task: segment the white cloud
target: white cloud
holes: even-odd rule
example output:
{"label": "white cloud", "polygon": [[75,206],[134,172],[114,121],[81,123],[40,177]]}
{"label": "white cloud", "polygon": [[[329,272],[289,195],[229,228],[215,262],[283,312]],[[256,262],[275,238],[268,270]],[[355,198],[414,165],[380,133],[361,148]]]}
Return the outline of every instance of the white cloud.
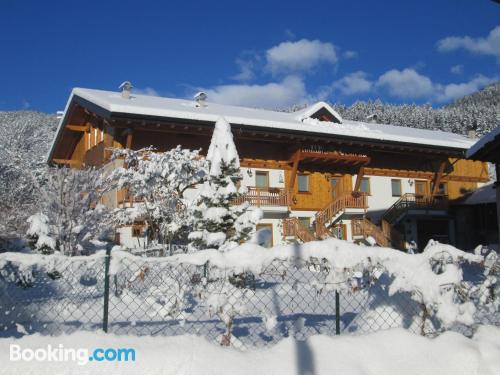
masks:
{"label": "white cloud", "polygon": [[352,59],[358,57],[358,53],[356,51],[348,50],[342,54],[342,56],[343,58],[348,59]]}
{"label": "white cloud", "polygon": [[457,84],[453,83],[445,85],[437,84],[435,89],[436,101],[445,102],[457,99],[470,94],[477,91],[483,87],[495,81],[495,79],[486,77],[482,75],[480,75],[467,82],[459,83]]}
{"label": "white cloud", "polygon": [[314,40],[303,39],[293,42],[289,41],[280,43],[280,44],[271,48],[266,51],[266,68],[274,74],[282,72],[307,72],[319,64],[324,63],[333,64],[337,62],[337,56],[335,46],[331,43]]}
{"label": "white cloud", "polygon": [[254,74],[255,65],[254,61],[251,59],[246,60],[246,59],[239,58],[235,61],[239,68],[239,73],[231,77],[233,79],[237,81],[249,81],[255,78],[255,72]]}
{"label": "white cloud", "polygon": [[395,69],[388,71],[380,76],[376,84],[379,87],[386,88],[391,96],[402,98],[423,98],[432,96],[434,88],[433,84],[430,78],[420,74],[413,69],[408,68],[401,71]]}
{"label": "white cloud", "polygon": [[434,82],[428,77],[410,68],[400,70],[392,69],[383,74],[374,82],[368,80],[366,74],[363,72],[352,73],[333,83],[332,88],[339,90],[342,94],[349,95],[362,93],[373,92],[377,89],[386,90],[390,96],[403,99],[423,99],[432,102],[446,102],[457,99],[477,91],[483,87],[497,80],[498,77],[489,78],[483,75],[479,75],[466,82],[443,84]]}
{"label": "white cloud", "polygon": [[208,101],[224,104],[266,108],[281,108],[305,102],[308,97],[304,83],[301,78],[292,75],[286,77],[282,82],[273,82],[261,85],[257,84],[250,85],[245,84],[220,85],[210,89],[203,89],[208,95]]}
{"label": "white cloud", "polygon": [[455,65],[450,68],[451,73],[456,74],[462,74],[464,69],[464,66],[460,64],[456,65]]}
{"label": "white cloud", "polygon": [[341,94],[346,95],[350,95],[364,93],[372,91],[373,84],[367,77],[366,72],[359,71],[347,75],[340,79],[334,82],[332,86],[334,89],[339,90]]}
{"label": "white cloud", "polygon": [[453,51],[459,49],[464,49],[470,52],[479,54],[496,56],[495,57],[500,60],[500,25],[491,30],[487,37],[474,38],[467,36],[460,37],[456,36],[447,37],[438,41],[437,46],[438,51],[445,52]]}

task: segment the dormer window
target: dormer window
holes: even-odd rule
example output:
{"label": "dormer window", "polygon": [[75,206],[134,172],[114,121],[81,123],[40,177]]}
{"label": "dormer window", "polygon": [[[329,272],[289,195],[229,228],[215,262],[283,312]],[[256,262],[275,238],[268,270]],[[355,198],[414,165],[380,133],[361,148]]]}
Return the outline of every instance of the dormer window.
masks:
{"label": "dormer window", "polygon": [[342,123],[342,119],[340,115],[328,104],[324,102],[319,102],[301,111],[300,111],[296,117],[297,120],[302,121],[309,119],[315,119],[323,122]]}

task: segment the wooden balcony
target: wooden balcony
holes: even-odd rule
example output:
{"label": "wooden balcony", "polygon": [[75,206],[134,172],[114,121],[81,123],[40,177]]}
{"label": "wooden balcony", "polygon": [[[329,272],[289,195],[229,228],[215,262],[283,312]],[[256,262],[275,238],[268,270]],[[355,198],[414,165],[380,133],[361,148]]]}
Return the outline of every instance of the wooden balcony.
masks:
{"label": "wooden balcony", "polygon": [[129,207],[133,207],[134,203],[138,203],[143,201],[143,199],[141,198],[135,197],[131,194],[129,192],[127,189],[121,189],[116,191],[117,199],[117,203],[118,207],[122,207],[124,208],[128,206]]}
{"label": "wooden balcony", "polygon": [[397,201],[383,214],[382,218],[390,224],[394,224],[403,215],[410,210],[430,210],[447,211],[449,203],[447,195],[437,195],[433,196],[429,195],[420,195],[412,193],[406,193]]}
{"label": "wooden balcony", "polygon": [[267,188],[247,187],[248,192],[233,201],[234,204],[241,204],[247,201],[251,206],[255,206],[259,207],[264,206],[289,206],[291,203],[291,197],[288,191],[282,188]]}

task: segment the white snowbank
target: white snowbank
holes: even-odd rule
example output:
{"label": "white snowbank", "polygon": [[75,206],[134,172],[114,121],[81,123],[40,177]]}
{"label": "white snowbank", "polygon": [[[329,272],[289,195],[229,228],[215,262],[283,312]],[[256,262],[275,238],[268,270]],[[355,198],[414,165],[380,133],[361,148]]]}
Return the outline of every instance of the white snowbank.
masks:
{"label": "white snowbank", "polygon": [[[111,334],[83,332],[55,337],[46,337],[38,335],[26,336],[20,339],[0,339],[0,374],[100,374],[173,374],[177,375],[206,374],[254,375],[259,374],[288,375],[295,374],[402,375],[438,374],[443,375],[491,375],[500,373],[500,328],[483,325],[471,340],[456,333],[448,332],[433,339],[424,338],[401,329],[389,330],[363,336],[340,336],[336,337],[314,336],[306,341],[296,341],[289,338],[268,349],[243,352],[221,347],[196,336],[153,337],[116,336]],[[136,353],[136,362],[89,362],[83,366],[73,362],[14,362],[9,360],[10,344],[17,344],[24,348],[46,348],[49,344],[55,347],[61,344],[66,348],[86,348],[90,351],[97,347],[106,348],[134,348]]]}
{"label": "white snowbank", "polygon": [[[341,290],[348,285],[348,281],[354,279],[365,271],[376,273],[385,272],[393,278],[388,290],[390,296],[398,292],[409,292],[414,300],[425,305],[438,318],[445,329],[455,323],[470,325],[474,322],[475,307],[471,301],[460,303],[456,301],[454,287],[463,280],[462,269],[456,264],[462,261],[474,262],[478,263],[483,261],[483,256],[464,252],[453,247],[435,242],[430,243],[422,254],[409,254],[388,248],[372,247],[364,247],[336,239],[331,239],[300,244],[276,246],[270,250],[254,244],[246,243],[226,252],[208,249],[189,254],[181,254],[166,258],[139,258],[127,252],[113,250],[111,271],[112,275],[121,269],[120,264],[126,259],[136,262],[166,262],[173,265],[182,264],[203,265],[208,262],[213,267],[238,273],[249,271],[258,275],[275,260],[281,260],[300,265],[313,258],[317,260],[325,260],[332,272],[329,272],[320,288],[327,290]],[[31,255],[6,253],[0,255],[0,270],[7,260],[23,265],[27,262],[32,265],[38,257],[45,262],[54,258]],[[445,265],[440,272],[435,272],[430,265],[437,259],[444,260]],[[97,260],[102,254],[92,256]]]}

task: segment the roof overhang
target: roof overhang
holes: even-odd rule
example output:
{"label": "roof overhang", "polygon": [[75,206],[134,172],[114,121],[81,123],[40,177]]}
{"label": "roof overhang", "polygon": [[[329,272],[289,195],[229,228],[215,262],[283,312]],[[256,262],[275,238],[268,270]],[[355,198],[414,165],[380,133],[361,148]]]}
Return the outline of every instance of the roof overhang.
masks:
{"label": "roof overhang", "polygon": [[467,152],[467,158],[469,159],[492,162],[500,165],[500,125],[494,129],[477,141]]}
{"label": "roof overhang", "polygon": [[[307,127],[300,129],[287,129],[271,127],[264,127],[236,121],[231,121],[231,125],[236,134],[244,132],[261,138],[271,135],[282,137],[298,141],[313,141],[328,144],[355,147],[366,147],[372,150],[395,152],[415,152],[446,157],[461,158],[465,157],[466,149],[457,147],[429,145],[425,144],[368,138],[346,134],[328,134],[314,131]],[[72,110],[75,106],[79,106],[96,116],[109,121],[111,125],[126,123],[130,128],[136,125],[149,126],[158,126],[158,124],[180,124],[186,130],[192,128],[192,131],[203,129],[211,131],[215,122],[206,120],[177,118],[135,113],[115,112],[107,109],[72,92],[68,100],[63,116],[60,121],[57,132],[47,157],[48,162],[52,160],[56,146],[60,140],[65,126],[70,119]]]}

